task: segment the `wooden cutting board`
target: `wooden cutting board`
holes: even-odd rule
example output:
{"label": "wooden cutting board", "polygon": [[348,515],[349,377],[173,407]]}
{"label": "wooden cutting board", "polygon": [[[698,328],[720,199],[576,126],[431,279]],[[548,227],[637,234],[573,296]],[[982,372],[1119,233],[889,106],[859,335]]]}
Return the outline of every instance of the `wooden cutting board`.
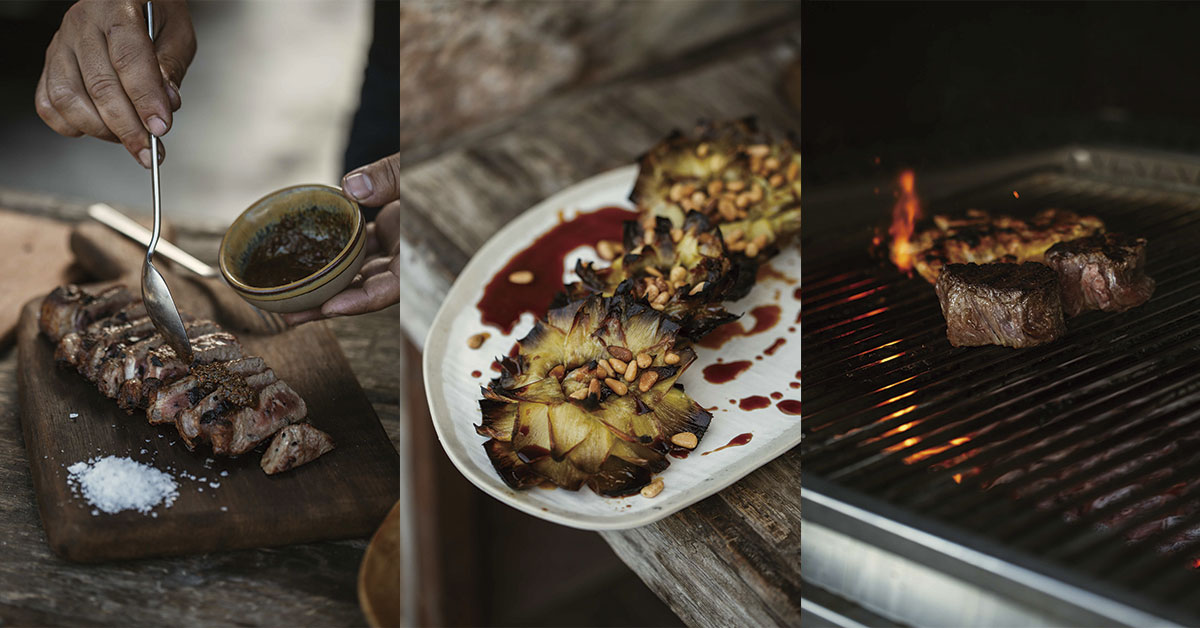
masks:
{"label": "wooden cutting board", "polygon": [[[261,355],[276,372],[307,401],[310,423],[332,435],[336,449],[308,465],[271,477],[259,468],[261,449],[235,458],[213,456],[202,446],[189,453],[173,426],[151,426],[143,413],[127,415],[75,371],[55,366],[52,345],[38,333],[37,321],[41,296],[24,306],[17,329],[18,371],[22,428],[42,520],[50,547],[60,556],[77,562],[198,553],[371,535],[399,497],[399,458],[327,324],[308,324],[273,336],[235,331],[249,355]],[[171,473],[179,484],[179,496],[170,508],[156,507],[157,517],[126,511],[115,514],[92,514],[92,508],[69,488],[67,467],[95,456],[126,456]],[[179,289],[180,308],[209,316],[220,307],[201,301],[212,289]],[[125,249],[114,242],[109,249],[122,261],[137,260],[137,247]],[[165,273],[173,290],[186,283]],[[43,295],[54,286],[42,284]]]}
{"label": "wooden cutting board", "polygon": [[4,286],[0,293],[0,350],[8,347],[13,341],[22,306],[31,298],[47,291],[46,287],[79,280],[82,275],[74,264],[68,243],[71,226],[65,222],[4,210],[0,210],[0,272]]}

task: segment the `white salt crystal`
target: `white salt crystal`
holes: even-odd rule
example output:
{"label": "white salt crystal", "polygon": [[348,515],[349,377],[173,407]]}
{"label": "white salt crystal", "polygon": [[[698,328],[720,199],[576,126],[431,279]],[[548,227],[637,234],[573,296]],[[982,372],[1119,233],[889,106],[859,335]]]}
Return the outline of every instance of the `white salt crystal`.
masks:
{"label": "white salt crystal", "polygon": [[227,477],[228,475],[228,471],[226,470],[224,470],[220,472],[220,476],[223,477]]}
{"label": "white salt crystal", "polygon": [[228,507],[226,506],[221,506],[220,509],[222,512],[226,512],[228,511]]}
{"label": "white salt crystal", "polygon": [[73,412],[72,412],[68,415],[71,420],[75,419],[79,417],[79,413]]}
{"label": "white salt crystal", "polygon": [[204,490],[204,488],[203,487],[199,487],[198,490],[198,492],[203,492]]}
{"label": "white salt crystal", "polygon": [[139,463],[127,457],[106,456],[102,458],[94,458],[86,462],[77,462],[69,467],[68,483],[76,494],[81,494],[86,501],[98,509],[92,511],[95,516],[100,511],[111,514],[125,510],[135,510],[145,514],[160,503],[169,508],[178,496],[178,485],[169,475],[150,466]]}
{"label": "white salt crystal", "polygon": [[220,484],[219,482],[209,482],[209,486],[214,489],[219,488]]}

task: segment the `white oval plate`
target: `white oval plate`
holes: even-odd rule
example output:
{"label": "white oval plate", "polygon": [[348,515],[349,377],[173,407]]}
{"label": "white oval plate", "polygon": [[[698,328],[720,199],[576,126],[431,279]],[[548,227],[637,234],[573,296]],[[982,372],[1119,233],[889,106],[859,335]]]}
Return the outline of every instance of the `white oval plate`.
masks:
{"label": "white oval plate", "polygon": [[[718,350],[697,347],[698,359],[679,380],[694,399],[713,412],[712,422],[700,445],[687,459],[671,459],[671,466],[660,475],[666,487],[658,497],[605,498],[585,488],[574,492],[559,489],[516,491],[508,487],[495,472],[482,446],[486,439],[473,430],[479,420],[480,389],[495,373],[489,369],[492,359],[503,354],[533,326],[533,317],[525,313],[509,335],[483,322],[477,304],[496,270],[557,223],[560,209],[566,219],[607,206],[626,206],[638,167],[626,166],[593,177],[558,193],[530,209],[495,234],[471,259],[451,288],[434,321],[424,347],[424,379],[431,415],[441,444],[459,471],[484,492],[515,508],[544,519],[580,529],[599,530],[626,529],[654,522],[713,494],[798,444],[801,440],[800,417],[785,414],[775,405],[743,412],[734,401],[752,395],[782,394],[784,399],[800,400],[800,389],[790,387],[800,368],[800,301],[792,296],[798,285],[778,278],[764,278],[745,299],[727,305],[731,312],[742,313],[762,304],[777,304],[782,308],[780,322],[762,334],[734,337]],[[715,385],[704,380],[702,370],[718,361],[751,360],[753,365],[730,383]],[[800,278],[800,251],[792,246],[771,261],[771,266],[790,278]],[[581,249],[568,255],[563,273],[567,277],[579,257],[596,259],[594,251]],[[702,456],[746,432],[754,434],[749,443]],[[467,338],[484,330],[491,336],[478,351],[467,347]],[[772,356],[763,353],[778,337],[787,340]],[[742,323],[752,328],[753,317],[745,316]],[[484,374],[478,378],[470,377],[474,370]]]}

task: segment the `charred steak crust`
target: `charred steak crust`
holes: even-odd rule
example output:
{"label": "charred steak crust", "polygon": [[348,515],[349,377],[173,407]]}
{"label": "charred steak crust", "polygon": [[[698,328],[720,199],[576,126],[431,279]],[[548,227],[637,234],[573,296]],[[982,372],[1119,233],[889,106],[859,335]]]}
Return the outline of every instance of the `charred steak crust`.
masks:
{"label": "charred steak crust", "polygon": [[963,216],[934,215],[930,225],[914,234],[907,246],[907,252],[913,256],[916,271],[930,283],[934,283],[945,265],[956,263],[976,263],[983,264],[1000,261],[1041,261],[1046,250],[1057,243],[1087,236],[1104,231],[1104,223],[1096,216],[1082,215],[1068,210],[1047,208],[1026,219],[969,208]]}
{"label": "charred steak crust", "polygon": [[[150,423],[175,423],[186,445],[192,447],[196,440],[211,442],[214,454],[235,455],[248,452],[290,424],[305,420],[308,410],[302,398],[268,368],[261,357],[245,356],[237,339],[212,322],[185,317],[187,332],[193,343],[194,360],[190,365],[178,358],[145,316],[144,306],[122,285],[95,293],[72,285],[57,288],[43,300],[39,314],[39,328],[55,345],[55,356],[60,365],[73,367],[108,396],[116,398],[120,407],[131,414],[134,408],[144,409]],[[310,427],[298,433],[313,441],[302,456],[291,458],[287,464],[262,465],[284,470],[313,459],[332,448],[329,436]]]}
{"label": "charred steak crust", "polygon": [[1151,297],[1155,288],[1155,281],[1144,273],[1146,240],[1116,233],[1107,233],[1056,244],[1047,251],[1044,262],[1058,273],[1062,294],[1065,315],[1074,316],[1089,310],[1120,312],[1142,305]]}
{"label": "charred steak crust", "polygon": [[982,264],[950,264],[943,269],[935,286],[947,325],[947,337],[953,346],[976,346],[993,344],[1018,348],[1044,344],[1060,337],[1066,332],[1057,274],[1046,265],[1028,262],[1023,264],[1002,263]]}

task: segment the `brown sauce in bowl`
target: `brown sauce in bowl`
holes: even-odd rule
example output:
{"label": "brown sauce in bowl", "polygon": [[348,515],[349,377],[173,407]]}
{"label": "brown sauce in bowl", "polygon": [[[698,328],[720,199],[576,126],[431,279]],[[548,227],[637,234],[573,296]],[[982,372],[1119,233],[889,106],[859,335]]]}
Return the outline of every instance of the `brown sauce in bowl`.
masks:
{"label": "brown sauce in bowl", "polygon": [[316,207],[312,207],[305,211],[286,215],[279,221],[263,229],[258,235],[246,254],[242,272],[242,282],[254,287],[265,288],[284,285],[312,275],[333,260],[345,246],[350,237],[348,224],[344,217]]}

